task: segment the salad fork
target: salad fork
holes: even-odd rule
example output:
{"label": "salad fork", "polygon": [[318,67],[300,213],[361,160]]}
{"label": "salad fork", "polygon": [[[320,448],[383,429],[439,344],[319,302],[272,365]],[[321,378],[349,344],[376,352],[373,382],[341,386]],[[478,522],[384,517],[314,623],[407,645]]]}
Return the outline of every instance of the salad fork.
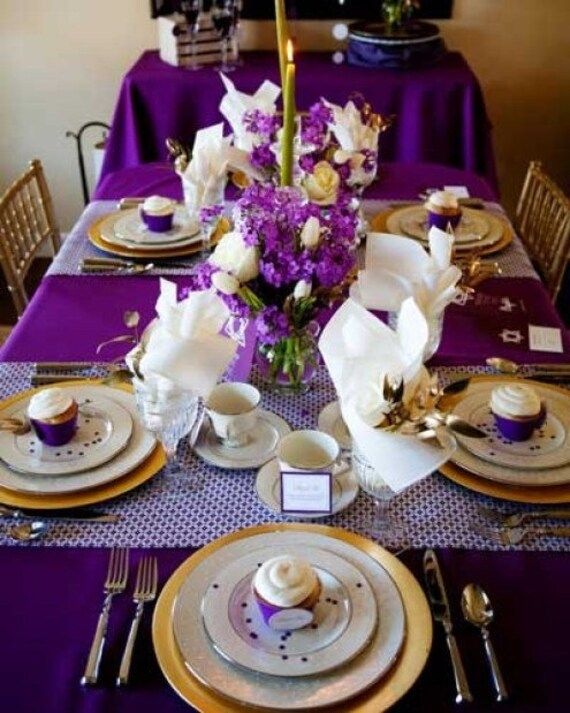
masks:
{"label": "salad fork", "polygon": [[556,519],[566,519],[570,520],[570,508],[537,510],[510,514],[506,514],[486,507],[480,506],[478,509],[479,514],[487,521],[501,527],[505,528],[516,527],[525,524],[528,520],[545,519],[549,518]]}
{"label": "salad fork", "polygon": [[158,582],[157,557],[144,557],[139,563],[133,597],[136,608],[123,655],[120,666],[119,674],[116,681],[116,686],[122,686],[128,683],[130,669],[132,656],[140,622],[144,610],[144,606],[147,602],[151,602],[156,598]]}
{"label": "salad fork", "polygon": [[111,605],[114,596],[124,591],[127,585],[129,552],[128,548],[112,548],[110,555],[108,568],[104,586],[104,603],[100,614],[88,658],[84,674],[81,680],[81,685],[94,685],[98,682],[99,669],[105,642]]}
{"label": "salad fork", "polygon": [[522,526],[498,529],[494,529],[477,523],[472,523],[472,531],[483,537],[505,546],[519,544],[527,537],[545,536],[556,537],[570,537],[570,527],[544,527],[530,528]]}

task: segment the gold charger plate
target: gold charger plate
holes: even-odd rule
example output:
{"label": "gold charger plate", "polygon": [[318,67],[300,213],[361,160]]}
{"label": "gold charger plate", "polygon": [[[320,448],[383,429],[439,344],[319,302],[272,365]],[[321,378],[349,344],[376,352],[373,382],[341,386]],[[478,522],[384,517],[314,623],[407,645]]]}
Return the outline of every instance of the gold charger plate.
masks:
{"label": "gold charger plate", "polygon": [[[100,228],[103,222],[107,220],[112,216],[118,217],[124,215],[123,211],[118,211],[113,213],[104,215],[90,226],[88,230],[88,236],[91,243],[101,250],[109,254],[127,258],[144,259],[177,257],[186,256],[198,253],[203,249],[200,241],[194,244],[183,247],[167,249],[147,250],[140,250],[111,244],[103,239]],[[229,231],[230,227],[229,221],[225,218],[221,218],[212,239],[212,244],[216,244],[224,234]]]}
{"label": "gold charger plate", "polygon": [[[553,486],[528,487],[516,485],[509,485],[486,479],[472,473],[449,461],[438,469],[446,478],[470,490],[496,498],[520,503],[539,504],[559,504],[570,503],[570,484]],[[498,381],[502,383],[506,381],[517,381],[517,377],[481,375],[472,377],[472,382],[483,381]],[[552,390],[570,397],[569,391],[555,385],[536,382],[540,387]],[[468,389],[464,394],[446,399],[447,404],[457,402],[461,397],[469,393]],[[532,385],[532,380],[525,379],[525,383]]]}
{"label": "gold charger plate", "polygon": [[[477,251],[478,254],[487,255],[498,253],[508,246],[512,242],[514,235],[512,230],[508,223],[497,216],[495,216],[503,225],[503,235],[499,241],[487,247]],[[375,215],[370,222],[370,227],[373,232],[388,232],[387,223],[388,218],[394,213],[401,209],[400,207],[383,211]],[[476,247],[471,246],[463,248],[458,248],[457,252],[462,253],[475,251]]]}
{"label": "gold charger plate", "polygon": [[[423,591],[414,576],[396,557],[366,538],[344,530],[327,526],[297,523],[287,524],[268,524],[251,527],[227,535],[207,545],[190,557],[177,569],[164,586],[155,606],[152,625],[153,644],[159,665],[168,682],[184,701],[202,713],[243,713],[244,707],[221,696],[198,681],[187,668],[177,648],[172,627],[172,613],[177,594],[186,577],[212,553],[232,542],[262,533],[297,530],[313,532],[335,538],[355,546],[380,563],[388,572],[400,590],[406,615],[407,635],[399,658],[390,673],[377,684],[355,698],[322,710],[338,713],[377,713],[392,706],[410,689],[424,668],[431,648],[432,638],[432,619],[429,607]],[[270,711],[265,708],[255,708],[260,711]]]}
{"label": "gold charger plate", "polygon": [[[71,493],[52,495],[39,495],[9,490],[4,488],[0,488],[0,503],[10,506],[32,509],[62,509],[90,505],[101,502],[120,496],[145,482],[155,475],[166,463],[164,452],[161,446],[157,445],[149,457],[128,474],[106,484],[86,490]],[[18,401],[30,396],[39,389],[30,389],[18,393],[0,402],[0,411]],[[83,380],[62,382],[56,385],[64,388],[76,384],[90,384],[95,385],[102,380]],[[113,388],[119,388],[125,391],[132,391],[131,386],[118,384]]]}

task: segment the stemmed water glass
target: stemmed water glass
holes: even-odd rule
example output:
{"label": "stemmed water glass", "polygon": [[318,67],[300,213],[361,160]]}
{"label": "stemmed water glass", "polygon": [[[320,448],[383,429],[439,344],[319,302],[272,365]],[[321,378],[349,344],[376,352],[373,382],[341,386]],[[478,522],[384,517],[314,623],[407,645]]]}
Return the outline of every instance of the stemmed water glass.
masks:
{"label": "stemmed water glass", "polygon": [[191,67],[194,71],[199,68],[196,61],[197,36],[200,28],[199,19],[202,8],[202,0],[181,0],[180,5],[180,9],[186,20],[191,39]]}
{"label": "stemmed water glass", "polygon": [[228,56],[230,44],[235,33],[237,16],[236,13],[237,0],[222,0],[213,4],[212,11],[212,19],[214,27],[221,40],[222,62],[218,69],[223,72],[227,73],[236,69],[233,65],[228,63]]}
{"label": "stemmed water glass", "polygon": [[137,409],[140,420],[145,429],[154,434],[165,450],[167,461],[164,471],[165,481],[169,492],[178,497],[197,489],[200,483],[197,477],[190,474],[178,457],[177,452],[180,441],[192,431],[194,425],[198,425],[203,406],[199,397],[191,392],[178,390],[166,392],[151,388],[143,381],[135,378],[133,382]]}

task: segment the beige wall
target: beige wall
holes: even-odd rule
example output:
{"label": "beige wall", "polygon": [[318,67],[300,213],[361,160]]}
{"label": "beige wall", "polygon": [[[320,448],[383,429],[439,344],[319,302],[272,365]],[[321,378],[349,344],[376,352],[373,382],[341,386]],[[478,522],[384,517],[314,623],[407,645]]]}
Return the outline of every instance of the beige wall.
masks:
{"label": "beige wall", "polygon": [[[6,186],[34,155],[44,161],[62,227],[68,230],[82,207],[74,144],[64,133],[91,119],[110,121],[122,75],[144,48],[156,46],[155,26],[148,16],[148,0],[0,0],[0,188]],[[570,125],[570,58],[567,35],[570,24],[570,0],[455,0],[454,19],[440,24],[449,47],[464,52],[483,85],[490,116],[495,128],[495,144],[503,196],[508,208],[513,206],[528,160],[538,157],[567,189],[570,176],[568,129]],[[331,47],[330,27],[327,23],[298,23],[294,30],[302,47]],[[274,42],[271,22],[245,28],[245,45],[265,48]]]}

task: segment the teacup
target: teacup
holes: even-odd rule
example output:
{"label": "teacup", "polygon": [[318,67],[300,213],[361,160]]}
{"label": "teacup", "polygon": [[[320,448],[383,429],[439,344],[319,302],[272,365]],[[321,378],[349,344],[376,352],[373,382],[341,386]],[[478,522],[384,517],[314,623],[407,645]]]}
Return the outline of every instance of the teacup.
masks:
{"label": "teacup", "polygon": [[250,438],[250,433],[257,423],[258,415],[258,408],[261,396],[259,391],[249,384],[238,382],[229,382],[217,385],[207,399],[206,408],[215,433],[225,446],[235,448],[245,446]]}
{"label": "teacup", "polygon": [[332,472],[340,457],[340,448],[336,440],[330,436],[322,432],[314,430],[299,430],[291,433],[282,438],[277,448],[277,455],[281,472]]}

